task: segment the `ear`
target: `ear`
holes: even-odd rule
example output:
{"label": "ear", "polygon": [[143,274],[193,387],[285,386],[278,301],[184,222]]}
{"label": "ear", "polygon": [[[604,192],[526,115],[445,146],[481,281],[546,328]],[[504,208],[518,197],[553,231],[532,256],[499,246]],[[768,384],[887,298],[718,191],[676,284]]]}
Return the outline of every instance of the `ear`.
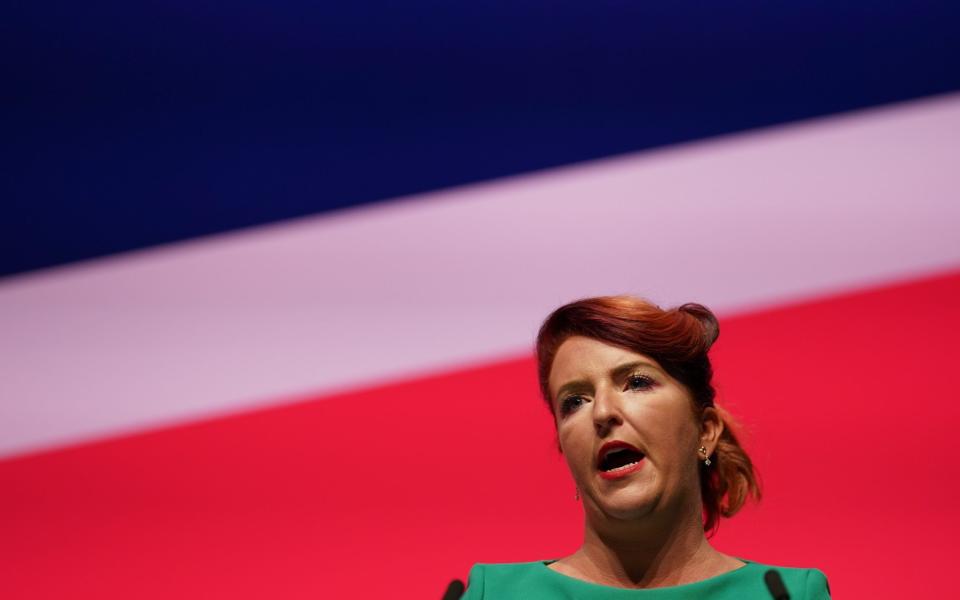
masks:
{"label": "ear", "polygon": [[701,422],[700,445],[706,448],[708,456],[713,454],[718,444],[721,435],[724,429],[724,422],[718,410],[713,407],[708,407],[704,409]]}

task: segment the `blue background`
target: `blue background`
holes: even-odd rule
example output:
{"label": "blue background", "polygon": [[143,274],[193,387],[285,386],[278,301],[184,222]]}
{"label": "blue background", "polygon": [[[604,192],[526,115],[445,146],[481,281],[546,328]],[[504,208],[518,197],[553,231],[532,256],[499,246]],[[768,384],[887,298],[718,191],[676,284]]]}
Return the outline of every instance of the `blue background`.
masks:
{"label": "blue background", "polygon": [[347,207],[418,192],[960,89],[960,4],[953,2],[680,2],[387,2],[335,3],[242,1],[222,3],[188,1],[78,3],[22,0],[7,6],[0,28],[3,79],[0,276],[202,235]]}

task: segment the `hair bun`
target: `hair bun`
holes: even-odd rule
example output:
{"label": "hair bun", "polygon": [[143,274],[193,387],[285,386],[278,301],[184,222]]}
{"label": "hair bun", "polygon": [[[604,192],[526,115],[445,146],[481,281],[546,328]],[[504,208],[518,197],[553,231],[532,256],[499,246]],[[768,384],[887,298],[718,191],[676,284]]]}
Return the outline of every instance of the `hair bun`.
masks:
{"label": "hair bun", "polygon": [[703,337],[706,344],[706,349],[709,349],[719,337],[719,323],[714,313],[704,306],[698,303],[687,303],[678,307],[678,310],[686,313],[697,319],[700,323],[703,329]]}

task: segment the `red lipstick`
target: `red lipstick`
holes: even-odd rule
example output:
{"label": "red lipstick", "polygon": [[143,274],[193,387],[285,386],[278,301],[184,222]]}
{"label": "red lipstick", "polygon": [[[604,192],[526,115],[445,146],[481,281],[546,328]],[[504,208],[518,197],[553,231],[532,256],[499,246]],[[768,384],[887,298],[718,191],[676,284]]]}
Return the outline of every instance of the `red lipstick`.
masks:
{"label": "red lipstick", "polygon": [[[605,443],[600,449],[597,456],[596,466],[599,476],[608,480],[616,480],[627,476],[632,473],[637,471],[643,467],[645,457],[644,453],[634,446],[623,441],[617,440]],[[614,451],[624,449],[631,451],[637,455],[637,459],[625,465],[606,470],[600,469],[604,461],[608,454]]]}

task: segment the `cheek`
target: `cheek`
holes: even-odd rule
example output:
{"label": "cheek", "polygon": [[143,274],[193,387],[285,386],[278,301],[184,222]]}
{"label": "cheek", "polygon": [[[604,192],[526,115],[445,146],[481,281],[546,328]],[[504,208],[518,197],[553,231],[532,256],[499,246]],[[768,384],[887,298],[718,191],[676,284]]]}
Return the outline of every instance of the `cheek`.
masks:
{"label": "cheek", "polygon": [[583,469],[584,465],[589,463],[589,457],[590,449],[588,445],[589,440],[585,440],[577,432],[567,428],[561,428],[557,434],[558,444],[566,462],[571,471]]}
{"label": "cheek", "polygon": [[636,415],[635,423],[639,432],[648,445],[648,450],[656,455],[662,461],[673,463],[686,461],[696,449],[699,433],[692,417],[685,413],[679,413],[671,406],[648,410]]}

